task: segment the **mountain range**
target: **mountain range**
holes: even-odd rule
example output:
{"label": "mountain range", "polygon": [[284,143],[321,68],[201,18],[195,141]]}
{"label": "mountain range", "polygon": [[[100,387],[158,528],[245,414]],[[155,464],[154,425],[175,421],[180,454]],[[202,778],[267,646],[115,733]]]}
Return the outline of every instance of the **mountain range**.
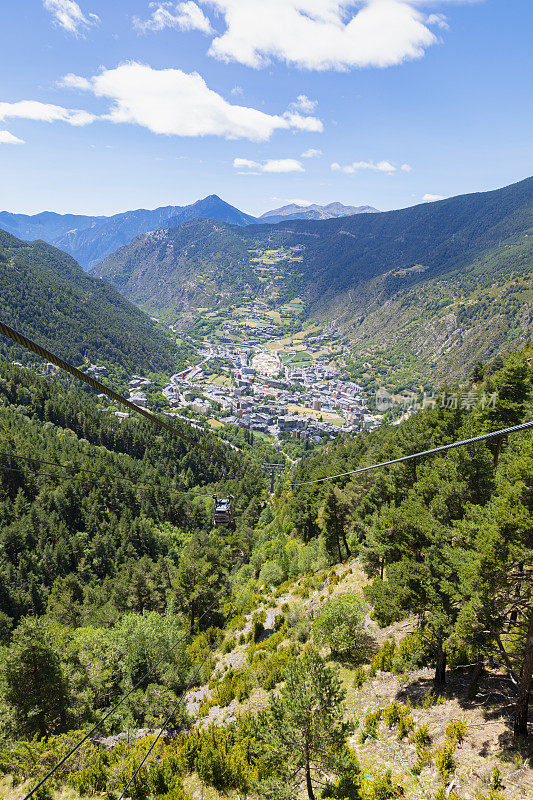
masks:
{"label": "mountain range", "polygon": [[367,205],[359,206],[346,206],[338,202],[334,202],[327,205],[322,206],[314,204],[306,205],[298,205],[294,203],[266,212],[258,218],[257,222],[271,224],[292,219],[300,219],[315,220],[335,218],[349,216],[356,214],[367,213],[379,213],[377,209]]}
{"label": "mountain range", "polygon": [[[223,311],[233,304],[261,298],[275,309],[298,297],[305,302],[305,317],[340,327],[358,361],[353,376],[368,361],[437,381],[462,376],[472,363],[521,344],[533,335],[533,178],[490,192],[470,194],[391,212],[357,214],[315,220],[291,218],[302,207],[275,209],[269,220],[283,215],[281,223],[258,224],[214,195],[188,207],[131,212],[109,218],[93,217],[89,228],[66,232],[63,227],[89,218],[43,214],[32,218],[12,214],[7,221],[23,236],[51,234],[88,254],[104,253],[118,242],[127,241],[86,274],[69,254],[42,241],[27,242],[0,230],[0,311],[4,319],[63,355],[79,361],[104,359],[127,371],[168,369],[176,359],[176,348],[141,310],[171,323],[197,315],[199,309]],[[344,207],[330,207],[330,213],[342,213]],[[151,229],[128,239],[143,226]],[[203,214],[225,216],[221,221]]]}
{"label": "mountain range", "polygon": [[391,212],[363,214],[325,220],[289,220],[273,225],[250,225],[242,227],[208,219],[190,220],[179,227],[142,234],[98,265],[92,274],[110,281],[121,293],[150,312],[174,321],[184,312],[200,308],[218,308],[257,297],[278,305],[297,296],[305,300],[308,317],[336,322],[359,350],[370,354],[400,348],[399,357],[412,356],[424,373],[443,377],[462,373],[475,358],[487,357],[533,334],[531,298],[533,179],[529,179],[492,192],[470,194]]}
{"label": "mountain range", "polygon": [[153,230],[175,227],[191,219],[203,217],[235,225],[243,226],[260,222],[274,223],[282,219],[321,219],[375,210],[368,206],[355,207],[334,203],[327,206],[287,206],[267,213],[260,218],[245,214],[216,195],[210,195],[190,205],[184,206],[166,206],[150,210],[140,209],[107,216],[90,216],[44,212],[34,215],[14,214],[6,211],[0,212],[0,228],[21,239],[29,240],[40,239],[61,249],[73,256],[85,269],[89,269],[138,235]]}

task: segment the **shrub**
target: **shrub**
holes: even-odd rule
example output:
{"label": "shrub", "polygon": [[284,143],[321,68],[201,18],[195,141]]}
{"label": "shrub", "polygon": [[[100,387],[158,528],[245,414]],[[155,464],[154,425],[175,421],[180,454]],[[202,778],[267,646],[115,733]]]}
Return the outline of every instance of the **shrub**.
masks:
{"label": "shrub", "polygon": [[366,670],[363,665],[359,665],[355,671],[353,683],[353,688],[360,688],[363,684],[367,676]]}
{"label": "shrub", "polygon": [[414,669],[424,664],[429,658],[429,653],[426,652],[422,638],[417,634],[406,634],[398,643],[395,654],[395,659],[398,668],[393,670],[400,672],[406,669]]}
{"label": "shrub", "polygon": [[429,733],[429,729],[428,724],[421,725],[415,730],[413,732],[409,738],[409,741],[415,745],[418,751],[419,748],[426,747],[431,744],[431,737]]}
{"label": "shrub", "polygon": [[236,670],[230,669],[219,683],[213,692],[210,704],[226,707],[235,699],[240,702],[248,698],[252,688],[252,678],[246,668],[241,668]]}
{"label": "shrub", "polygon": [[301,606],[297,606],[288,612],[287,619],[288,624],[291,628],[296,626],[303,620],[305,616],[303,608]]}
{"label": "shrub", "polygon": [[387,639],[373,659],[371,663],[371,669],[374,676],[378,670],[386,672],[390,672],[392,668],[393,657],[396,649],[396,642],[392,639]]}
{"label": "shrub", "polygon": [[496,764],[493,769],[491,775],[490,786],[491,790],[496,791],[504,788],[503,782],[500,770]]}
{"label": "shrub", "polygon": [[369,736],[375,738],[377,734],[377,727],[381,718],[381,710],[377,708],[377,710],[366,715],[360,735],[361,742],[363,745]]}
{"label": "shrub", "polygon": [[398,724],[398,739],[400,740],[404,738],[412,729],[414,724],[412,715],[408,712],[404,711],[400,717]]}
{"label": "shrub", "polygon": [[201,730],[196,729],[189,735],[186,746],[189,769],[195,770],[202,780],[220,791],[225,791],[232,788],[245,789],[247,784],[245,759],[240,743],[236,741],[234,730],[210,725],[207,729]]}
{"label": "shrub", "polygon": [[383,711],[383,717],[389,728],[391,728],[398,723],[401,717],[402,706],[400,702],[395,700],[390,703]]}
{"label": "shrub", "polygon": [[305,644],[308,640],[310,636],[311,630],[311,623],[307,620],[303,620],[297,627],[295,631],[295,637],[298,642]]}
{"label": "shrub", "polygon": [[371,585],[366,587],[364,591],[365,595],[374,608],[372,614],[372,618],[376,620],[380,627],[386,627],[394,622],[401,620],[404,615],[404,609],[399,605],[398,594],[386,582],[376,577]]}
{"label": "shrub", "polygon": [[107,766],[109,759],[108,754],[104,751],[99,751],[94,762],[86,766],[83,770],[71,774],[68,779],[68,784],[78,791],[81,794],[93,794],[97,792],[102,792],[106,789],[108,773]]}
{"label": "shrub", "polygon": [[455,767],[455,763],[453,755],[455,748],[455,743],[452,741],[447,741],[437,755],[435,764],[444,783],[448,783],[450,773],[454,771]]}
{"label": "shrub", "polygon": [[398,739],[404,738],[413,727],[413,718],[411,714],[411,703],[409,701],[404,705],[398,701],[393,701],[384,709],[383,718],[390,728],[397,724],[398,728]]}
{"label": "shrub", "polygon": [[412,769],[413,773],[419,775],[424,767],[430,764],[432,760],[432,751],[430,747],[425,745],[417,745],[417,760],[415,764]]}
{"label": "shrub", "polygon": [[428,692],[424,697],[422,704],[422,708],[426,709],[434,705],[443,704],[444,700],[441,695],[438,695],[433,692]]}
{"label": "shrub", "polygon": [[283,680],[285,670],[291,658],[295,654],[292,646],[282,647],[269,658],[261,663],[257,671],[257,679],[262,688],[268,691],[272,689]]}
{"label": "shrub", "polygon": [[221,649],[223,654],[226,654],[230,652],[235,648],[236,644],[236,640],[235,636],[232,636],[224,641],[224,642]]}
{"label": "shrub", "polygon": [[0,645],[9,643],[11,637],[11,633],[13,625],[13,620],[7,615],[3,612],[0,612]]}
{"label": "shrub", "polygon": [[313,634],[316,641],[319,645],[329,647],[334,655],[347,654],[356,651],[363,628],[364,609],[361,601],[357,595],[351,593],[336,597],[328,601],[319,611],[313,624]]}
{"label": "shrub", "polygon": [[252,625],[251,638],[254,643],[257,643],[261,637],[264,631],[264,624],[266,619],[266,615],[265,611],[263,611],[254,613],[252,620]]}
{"label": "shrub", "polygon": [[460,720],[458,721],[454,721],[446,727],[446,737],[451,743],[456,744],[461,744],[463,741],[466,734],[467,726],[465,720]]}
{"label": "shrub", "polygon": [[51,788],[46,784],[44,784],[35,792],[34,797],[38,800],[54,800],[54,796]]}
{"label": "shrub", "polygon": [[281,613],[276,615],[274,625],[275,630],[278,631],[281,629],[285,622],[285,616]]}
{"label": "shrub", "polygon": [[387,770],[386,772],[375,777],[364,786],[363,793],[364,800],[387,800],[401,796],[400,791],[403,795],[403,791],[398,786],[393,784],[391,771]]}
{"label": "shrub", "polygon": [[[448,793],[442,786],[437,792],[435,796],[434,800],[461,800],[461,797],[454,791]],[[496,797],[495,800],[499,800]]]}

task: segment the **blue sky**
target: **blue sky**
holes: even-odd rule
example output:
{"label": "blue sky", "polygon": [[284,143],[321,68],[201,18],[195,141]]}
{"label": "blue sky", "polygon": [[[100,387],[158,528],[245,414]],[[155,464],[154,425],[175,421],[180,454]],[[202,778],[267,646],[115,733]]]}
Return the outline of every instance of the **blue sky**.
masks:
{"label": "blue sky", "polygon": [[188,204],[212,192],[254,215],[294,200],[323,203],[369,204],[383,210],[413,205],[427,199],[499,187],[531,175],[531,35],[533,16],[531,0],[183,0],[151,3],[147,0],[23,0],[0,7],[0,209],[28,213],[43,211],[108,214],[133,208]]}

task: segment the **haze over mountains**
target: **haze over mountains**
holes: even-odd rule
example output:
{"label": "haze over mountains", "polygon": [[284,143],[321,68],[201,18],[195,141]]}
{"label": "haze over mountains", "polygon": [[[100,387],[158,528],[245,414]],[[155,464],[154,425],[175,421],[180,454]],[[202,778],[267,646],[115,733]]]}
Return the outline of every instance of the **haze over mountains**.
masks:
{"label": "haze over mountains", "polygon": [[372,349],[401,347],[441,376],[460,373],[474,358],[487,357],[505,347],[508,341],[526,339],[533,331],[533,318],[530,300],[533,255],[529,233],[533,222],[533,178],[492,192],[471,194],[386,213],[361,214],[328,220],[289,220],[274,226],[237,226],[206,219],[192,220],[175,228],[143,234],[96,266],[92,274],[110,281],[120,292],[150,312],[174,321],[195,308],[217,308],[259,297],[275,306],[298,295],[305,301],[311,318],[334,320],[342,325],[356,346]]}
{"label": "haze over mountains", "polygon": [[347,206],[338,202],[334,202],[324,206],[314,204],[306,205],[298,205],[294,203],[266,212],[258,218],[258,221],[273,224],[281,221],[293,219],[303,219],[314,220],[335,218],[353,215],[363,213],[379,213],[377,209],[367,205],[357,206]]}
{"label": "haze over mountains", "polygon": [[33,216],[0,212],[0,227],[17,237],[30,240],[41,239],[69,253],[86,269],[94,265],[141,233],[162,228],[174,227],[192,218],[207,217],[238,225],[245,225],[255,222],[255,218],[241,212],[215,195],[211,195],[189,206],[166,206],[151,210],[140,209],[109,216],[62,215],[51,212],[44,212]]}
{"label": "haze over mountains", "polygon": [[287,206],[267,213],[260,218],[245,214],[216,195],[211,195],[187,206],[164,206],[153,210],[139,209],[109,216],[65,215],[47,211],[34,215],[14,214],[4,211],[0,213],[0,227],[18,238],[29,240],[41,239],[69,253],[87,270],[140,234],[159,229],[175,227],[191,219],[202,217],[241,226],[257,223],[273,224],[283,219],[321,219],[376,210],[368,206],[352,207],[333,202],[328,206]]}

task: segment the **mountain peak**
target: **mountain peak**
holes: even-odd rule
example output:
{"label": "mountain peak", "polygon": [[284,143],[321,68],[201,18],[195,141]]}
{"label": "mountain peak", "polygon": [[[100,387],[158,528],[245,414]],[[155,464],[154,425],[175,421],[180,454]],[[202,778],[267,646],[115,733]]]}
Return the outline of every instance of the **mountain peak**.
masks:
{"label": "mountain peak", "polygon": [[274,224],[278,222],[285,221],[292,219],[300,219],[315,220],[335,218],[364,213],[377,213],[379,210],[367,205],[357,206],[346,206],[339,202],[333,202],[322,206],[317,204],[301,205],[294,203],[266,212],[259,219],[259,221]]}
{"label": "mountain peak", "polygon": [[196,217],[208,217],[220,222],[241,226],[257,222],[256,218],[242,212],[215,194],[211,194],[188,206],[162,206],[155,209],[137,209],[108,216],[59,215],[53,212],[43,212],[37,215],[18,215],[0,211],[0,227],[21,239],[28,240],[40,239],[69,253],[87,270],[141,234],[174,227]]}

